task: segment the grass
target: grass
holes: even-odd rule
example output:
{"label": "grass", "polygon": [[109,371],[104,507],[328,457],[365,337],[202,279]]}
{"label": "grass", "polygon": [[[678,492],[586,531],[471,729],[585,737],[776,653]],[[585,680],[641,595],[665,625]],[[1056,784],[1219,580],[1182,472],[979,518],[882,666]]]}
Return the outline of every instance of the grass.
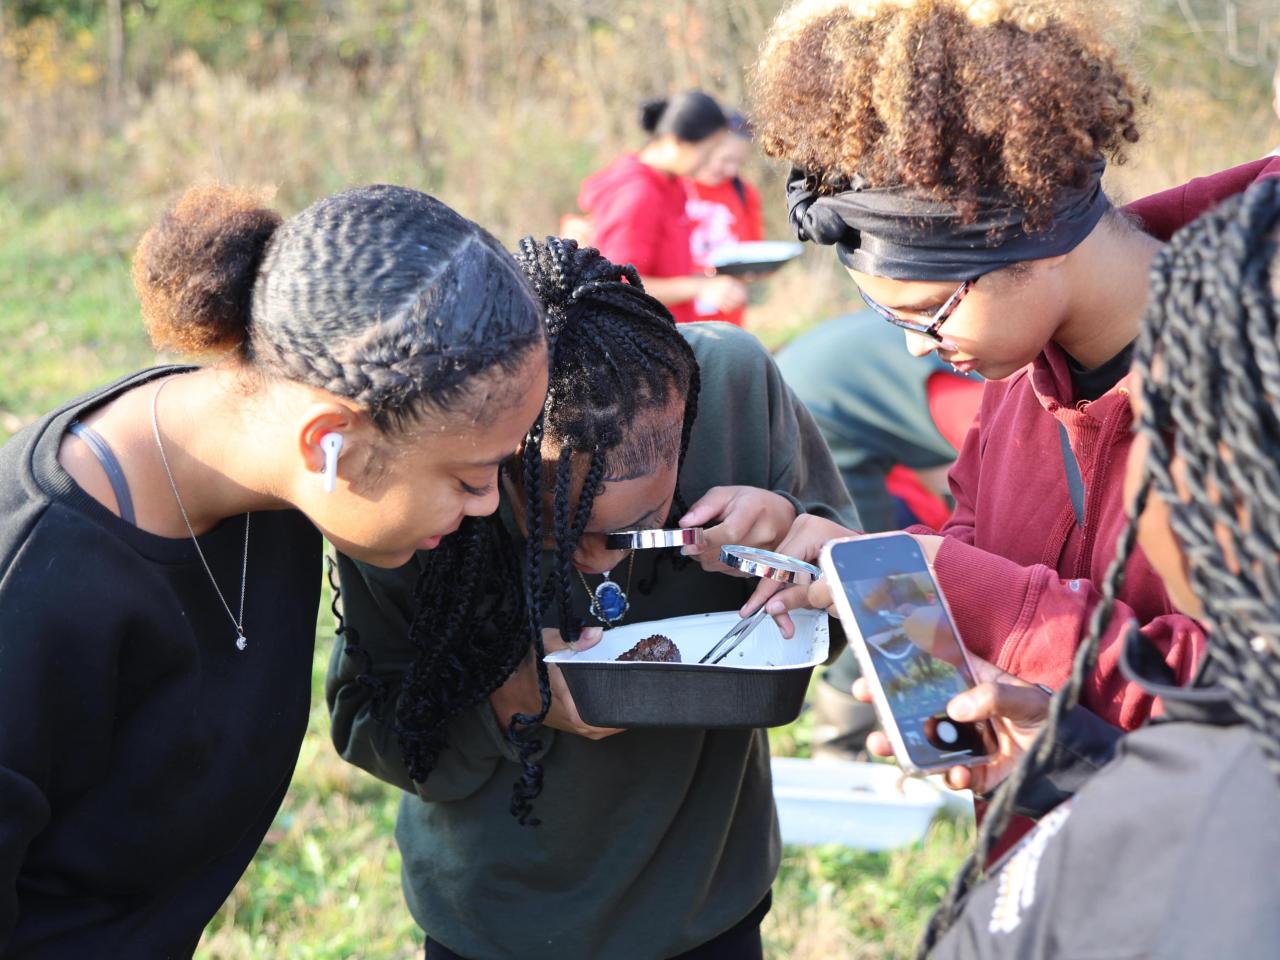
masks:
{"label": "grass", "polygon": [[[399,882],[400,857],[392,836],[399,792],[340,760],[330,746],[321,685],[334,630],[327,606],[318,628],[310,724],[287,798],[255,860],[208,928],[197,955],[202,960],[244,960],[264,957],[327,960],[355,957],[390,960],[421,955],[421,935],[404,905]],[[129,254],[152,211],[91,194],[76,197],[36,211],[0,192],[0,334],[11,346],[0,355],[0,441],[54,405],[98,384],[156,361],[142,329],[128,272]],[[787,849],[775,889],[775,905],[764,926],[769,957],[796,960],[831,957],[874,958],[908,956],[919,929],[972,841],[970,827],[940,821],[922,846],[879,855],[839,848]],[[792,726],[770,732],[775,753],[806,756],[813,722],[806,713]],[[765,337],[777,343],[789,332],[766,313]]]}
{"label": "grass", "polygon": [[21,207],[10,195],[0,194],[0,337],[7,346],[0,354],[0,440],[6,437],[52,406],[91,387],[156,361],[138,319],[138,307],[129,276],[129,258],[145,213],[90,196],[38,211]]}

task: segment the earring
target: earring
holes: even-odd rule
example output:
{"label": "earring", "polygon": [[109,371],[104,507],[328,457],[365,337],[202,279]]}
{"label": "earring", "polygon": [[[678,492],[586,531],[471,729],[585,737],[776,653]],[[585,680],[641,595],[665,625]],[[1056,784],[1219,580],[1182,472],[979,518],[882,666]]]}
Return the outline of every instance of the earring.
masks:
{"label": "earring", "polygon": [[321,437],[320,444],[324,454],[323,483],[326,492],[333,492],[336,487],[337,468],[339,456],[344,444],[344,437],[339,433],[328,433]]}

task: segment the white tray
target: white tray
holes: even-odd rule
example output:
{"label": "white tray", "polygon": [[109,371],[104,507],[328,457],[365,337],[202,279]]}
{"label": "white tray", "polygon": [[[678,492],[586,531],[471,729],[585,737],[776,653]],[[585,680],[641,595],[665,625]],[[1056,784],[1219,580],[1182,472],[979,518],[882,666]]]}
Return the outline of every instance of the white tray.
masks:
{"label": "white tray", "polygon": [[897,765],[833,760],[814,760],[795,758],[773,758],[772,763],[775,796],[783,842],[798,845],[839,844],[875,852],[918,842],[945,801],[939,791],[924,781],[903,777]]}

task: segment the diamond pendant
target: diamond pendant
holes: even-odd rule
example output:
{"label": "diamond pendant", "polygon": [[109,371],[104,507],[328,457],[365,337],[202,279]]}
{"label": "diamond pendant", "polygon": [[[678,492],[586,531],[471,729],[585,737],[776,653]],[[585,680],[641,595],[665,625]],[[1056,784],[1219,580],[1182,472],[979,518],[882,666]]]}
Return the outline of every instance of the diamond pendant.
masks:
{"label": "diamond pendant", "polygon": [[629,608],[629,601],[626,594],[620,586],[609,579],[609,572],[605,572],[603,581],[594,591],[596,613],[599,619],[608,624],[612,624],[624,617]]}
{"label": "diamond pendant", "polygon": [[247,639],[241,631],[237,637],[235,644],[238,650],[243,651],[247,648]]}

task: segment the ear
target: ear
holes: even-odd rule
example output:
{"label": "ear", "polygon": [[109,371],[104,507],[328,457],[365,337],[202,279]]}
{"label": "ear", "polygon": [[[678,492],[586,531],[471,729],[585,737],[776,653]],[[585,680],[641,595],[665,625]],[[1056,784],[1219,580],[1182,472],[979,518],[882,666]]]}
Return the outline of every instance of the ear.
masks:
{"label": "ear", "polygon": [[322,446],[323,436],[334,432],[342,435],[344,441],[339,460],[339,473],[342,473],[342,460],[348,457],[353,445],[360,442],[364,433],[370,426],[367,417],[357,409],[338,402],[323,402],[310,405],[304,412],[300,422],[298,437],[299,452],[308,471],[318,474],[323,472],[325,464],[325,453]]}

